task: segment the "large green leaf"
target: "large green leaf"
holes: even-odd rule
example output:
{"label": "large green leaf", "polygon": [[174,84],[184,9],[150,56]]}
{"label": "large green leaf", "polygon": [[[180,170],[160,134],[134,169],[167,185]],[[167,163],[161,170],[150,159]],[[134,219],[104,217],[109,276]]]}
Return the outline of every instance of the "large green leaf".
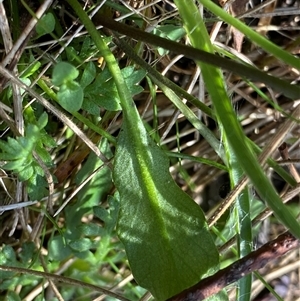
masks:
{"label": "large green leaf", "polygon": [[120,195],[120,210],[117,230],[120,238],[124,245],[135,280],[142,286],[150,290],[156,300],[164,300],[194,284],[203,276],[214,271],[218,267],[219,256],[207,227],[203,213],[198,205],[177,186],[169,173],[169,166],[167,157],[154,143],[148,135],[138,113],[123,75],[114,57],[87,14],[77,0],[67,0],[70,4],[85,26],[104,58],[115,83],[120,99],[123,115],[123,125],[117,143],[113,172],[114,180]]}
{"label": "large green leaf", "polygon": [[149,290],[157,300],[164,300],[168,298],[199,281],[202,276],[211,272],[218,266],[219,256],[206,224],[204,214],[198,205],[176,185],[169,172],[169,162],[166,156],[148,135],[141,121],[132,127],[132,121],[125,118],[118,140],[114,165],[114,178],[116,186],[120,194],[121,202],[118,225],[118,234],[125,247],[133,275],[138,283]]}

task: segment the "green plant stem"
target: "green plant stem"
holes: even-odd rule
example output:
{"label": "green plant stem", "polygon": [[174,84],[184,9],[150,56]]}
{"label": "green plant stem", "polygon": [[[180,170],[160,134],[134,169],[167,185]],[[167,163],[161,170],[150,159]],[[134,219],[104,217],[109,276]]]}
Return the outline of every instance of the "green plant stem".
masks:
{"label": "green plant stem", "polygon": [[[237,243],[239,258],[241,258],[251,253],[252,249],[252,226],[250,212],[250,196],[248,187],[243,189],[243,190],[236,199],[234,209],[234,213],[236,217],[236,223]],[[226,137],[224,139],[224,146],[227,150],[227,154],[228,160],[230,166],[229,173],[231,181],[231,186],[234,187],[239,181],[243,175],[243,171],[235,154],[228,143]],[[238,280],[237,291],[237,299],[240,301],[249,301],[251,295],[252,275],[250,274]]]}
{"label": "green plant stem", "polygon": [[217,168],[221,170],[228,171],[227,167],[224,165],[220,164],[213,160],[206,159],[206,158],[197,157],[189,155],[182,153],[173,152],[169,151],[165,151],[165,153],[169,156],[167,157],[172,157],[177,158],[184,159],[204,164]]}
{"label": "green plant stem", "polygon": [[272,54],[275,57],[279,59],[286,64],[288,64],[296,69],[300,69],[300,60],[295,56],[282,49],[253,30],[243,23],[243,22],[229,14],[210,0],[198,0],[202,5],[208,9],[214,14],[219,17],[225,22],[226,22],[234,27],[244,34],[247,38],[261,47],[268,53]]}
{"label": "green plant stem", "polygon": [[242,64],[232,60],[224,58],[202,50],[186,46],[173,41],[162,38],[157,36],[120,23],[103,16],[100,20],[100,24],[107,28],[138,40],[141,40],[147,43],[155,45],[171,51],[178,54],[184,54],[186,57],[204,62],[208,64],[222,68],[252,80],[262,82],[292,99],[298,99],[300,92],[300,87],[298,86],[289,84],[288,82],[269,75],[253,67],[246,64]]}
{"label": "green plant stem", "polygon": [[201,103],[199,100],[194,98],[181,88],[163,76],[158,72],[150,66],[143,60],[138,56],[130,46],[120,39],[118,39],[114,42],[132,59],[141,67],[145,69],[148,73],[148,75],[151,79],[164,93],[182,113],[207,141],[211,145],[214,150],[220,157],[224,162],[225,156],[222,145],[221,146],[220,142],[214,135],[196,116],[190,108],[183,103],[179,96],[182,96],[189,100],[205,113],[210,117],[215,118],[215,117],[210,108]]}

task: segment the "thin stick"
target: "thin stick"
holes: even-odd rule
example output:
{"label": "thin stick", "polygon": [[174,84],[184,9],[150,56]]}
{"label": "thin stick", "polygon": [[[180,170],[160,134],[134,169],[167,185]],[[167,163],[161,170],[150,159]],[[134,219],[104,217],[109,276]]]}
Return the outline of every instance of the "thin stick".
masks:
{"label": "thin stick", "polygon": [[285,232],[273,240],[264,245],[260,248],[223,269],[211,276],[202,280],[197,284],[185,290],[179,294],[168,299],[168,301],[199,301],[215,294],[230,284],[238,280],[248,274],[256,270],[263,268],[269,261],[282,256],[289,251],[298,247],[299,247],[300,241],[293,236],[289,232]]}
{"label": "thin stick", "polygon": [[[287,145],[284,141],[284,143],[282,143],[278,149],[283,160],[289,160],[290,159]],[[288,167],[289,170],[291,175],[293,176],[297,183],[300,183],[300,177],[294,165],[293,164],[289,164]]]}
{"label": "thin stick", "polygon": [[49,280],[61,282],[75,286],[78,286],[90,289],[114,298],[118,299],[122,301],[131,301],[126,298],[108,290],[95,285],[94,285],[80,281],[67,277],[50,273],[37,271],[24,268],[1,265],[0,266],[0,270],[16,272],[17,273],[29,274],[32,275],[45,278]]}

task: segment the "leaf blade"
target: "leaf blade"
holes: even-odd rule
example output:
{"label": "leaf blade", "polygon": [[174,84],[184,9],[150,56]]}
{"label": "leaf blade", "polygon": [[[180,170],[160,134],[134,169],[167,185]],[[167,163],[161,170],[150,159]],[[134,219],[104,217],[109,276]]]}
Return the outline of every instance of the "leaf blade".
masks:
{"label": "leaf blade", "polygon": [[[218,264],[218,254],[206,225],[204,214],[198,205],[176,185],[169,172],[169,165],[167,157],[150,138],[141,122],[134,129],[135,135],[138,131],[139,140],[134,139],[130,122],[124,120],[122,131],[119,135],[114,167],[114,180],[120,194],[121,202],[118,225],[118,234],[125,247],[134,277],[140,285],[150,290],[157,300],[164,300],[176,294],[199,281],[202,276],[211,272]],[[207,258],[204,260],[200,262],[200,258]]]}

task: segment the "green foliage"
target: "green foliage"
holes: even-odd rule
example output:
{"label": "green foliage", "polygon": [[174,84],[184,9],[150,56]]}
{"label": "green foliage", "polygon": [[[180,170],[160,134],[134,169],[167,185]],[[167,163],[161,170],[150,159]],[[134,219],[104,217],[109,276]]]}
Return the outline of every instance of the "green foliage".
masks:
{"label": "green foliage", "polygon": [[32,242],[25,242],[22,246],[22,250],[18,255],[22,264],[25,266],[26,264],[31,263],[34,257],[36,251],[36,247],[34,243]]}
{"label": "green foliage", "polygon": [[[65,230],[49,239],[48,247],[49,252],[48,257],[50,261],[61,261],[66,259],[71,256],[84,259],[89,268],[96,264],[100,264],[104,261],[117,259],[114,255],[108,253],[116,246],[112,242],[112,238],[116,236],[115,227],[117,220],[119,204],[117,200],[118,196],[108,196],[108,206],[106,208],[99,206],[99,202],[106,200],[108,192],[112,184],[111,171],[106,166],[98,171],[94,178],[77,194],[77,202],[72,206],[68,206],[66,220]],[[92,152],[76,177],[76,182],[79,186],[90,173],[100,167],[104,163]],[[107,140],[103,139],[99,145],[100,150],[107,158],[111,158],[112,154]],[[104,224],[94,223],[84,223],[81,221],[83,216],[91,213]],[[101,236],[101,242],[94,239]],[[83,262],[79,261],[81,270]]]}
{"label": "green foliage", "polygon": [[[94,206],[98,206],[99,202],[103,201],[106,199],[108,191],[112,188],[112,178],[111,171],[107,166],[103,166],[97,173],[89,182],[88,184],[83,187],[77,195],[78,199],[78,205],[81,209],[86,208],[93,208]],[[91,172],[103,165],[103,162],[92,152],[83,166],[76,176],[75,183],[79,185],[89,176]],[[100,151],[107,157],[105,158],[111,159],[113,155],[111,151],[109,143],[106,139],[102,139],[99,145]]]}
{"label": "green foliage", "polygon": [[[82,85],[87,87],[84,90],[85,98],[83,106],[87,111],[93,114],[99,111],[99,107],[105,108],[107,110],[112,111],[116,111],[121,110],[120,101],[120,97],[117,90],[116,85],[108,68],[106,68],[97,76],[92,84],[88,85],[91,82],[92,76],[95,73],[93,68],[88,64],[84,71],[81,81]],[[141,93],[143,90],[143,88],[137,84],[144,78],[146,74],[145,70],[135,70],[133,66],[128,66],[121,70],[123,76],[131,94],[131,96]]]}
{"label": "green foliage", "polygon": [[91,84],[94,80],[96,76],[96,68],[93,62],[88,62],[85,67],[85,68],[81,77],[80,84],[83,89],[84,89]]}
{"label": "green foliage", "polygon": [[[116,264],[124,260],[125,252],[118,252],[121,246],[116,238],[116,232],[115,228],[117,220],[119,208],[118,195],[108,197],[108,205],[104,207],[98,205],[82,210],[79,203],[69,207],[64,233],[58,233],[49,240],[48,245],[48,262],[60,262],[66,260],[71,257],[75,257],[76,261],[72,265],[69,270],[69,276],[78,279],[95,283],[99,285],[103,285],[103,276],[99,272],[99,268],[105,263]],[[88,213],[93,213],[95,217],[93,223],[84,223],[80,220]],[[70,293],[70,291],[81,296],[86,293],[79,287],[75,287],[64,291]]]}
{"label": "green foliage", "polygon": [[90,37],[88,36],[86,36],[83,41],[82,44],[79,55],[82,59],[86,59],[86,58],[91,56],[92,54],[96,52],[96,47],[94,43]]}
{"label": "green foliage", "polygon": [[37,121],[36,124],[29,123],[26,128],[24,137],[20,137],[14,138],[8,137],[7,142],[0,140],[0,149],[3,151],[0,154],[0,160],[5,161],[3,168],[7,170],[10,170],[17,174],[20,181],[27,181],[28,185],[28,192],[30,199],[39,199],[45,195],[45,189],[44,171],[34,157],[34,151],[39,156],[46,165],[50,166],[52,162],[51,157],[44,147],[53,146],[53,141],[49,136],[45,135],[44,127],[45,127],[48,121],[48,117],[46,113],[43,113]]}
{"label": "green foliage", "polygon": [[[0,264],[9,266],[20,267],[28,265],[28,263],[33,264],[33,259],[36,253],[36,249],[33,243],[24,243],[20,252],[16,253],[12,247],[8,245],[0,247]],[[18,285],[27,285],[31,283],[31,286],[34,282],[34,278],[30,276],[26,275],[22,275],[15,277],[14,272],[7,272],[1,271],[0,291],[9,290],[13,290]]]}
{"label": "green foliage", "polygon": [[52,80],[53,84],[59,87],[60,89],[57,95],[58,100],[61,106],[65,109],[70,112],[76,112],[81,108],[83,100],[83,90],[81,86],[80,86],[78,82],[74,81],[79,75],[79,71],[72,65],[66,62],[60,62],[54,67],[52,75]]}
{"label": "green foliage", "polygon": [[30,64],[29,69],[28,67],[22,75],[22,78],[26,78],[29,77],[37,72],[41,66],[41,63],[37,61],[38,62],[32,62],[34,63]]}
{"label": "green foliage", "polygon": [[56,65],[55,66],[53,70],[52,79],[53,84],[59,86],[66,84],[70,81],[71,81],[77,78],[79,74],[79,71],[72,65],[68,63],[64,62],[61,62]]}
{"label": "green foliage", "polygon": [[9,291],[7,295],[5,300],[8,301],[21,301],[21,299],[18,294],[12,291]]}
{"label": "green foliage", "polygon": [[[199,206],[194,203],[175,183],[170,174],[168,160],[163,152],[154,143],[148,135],[141,119],[132,100],[131,92],[119,67],[114,57],[87,15],[82,9],[78,2],[72,1],[72,6],[85,25],[107,64],[118,93],[123,113],[123,125],[118,140],[114,163],[114,182],[120,194],[120,210],[118,222],[118,234],[124,245],[133,274],[138,283],[149,290],[159,300],[163,300],[198,282],[200,277],[217,269],[219,257],[210,233],[205,222],[205,217]],[[199,262],[199,258],[205,258],[205,261]]]}
{"label": "green foliage", "polygon": [[[120,99],[113,79],[108,69],[106,68],[98,74],[95,66],[93,62],[88,62],[84,69],[79,83],[74,80],[79,76],[79,71],[73,66],[65,62],[61,62],[56,65],[53,70],[52,79],[53,84],[59,87],[60,89],[57,95],[58,102],[62,105],[63,108],[70,112],[76,112],[81,108],[94,115],[99,115],[100,107],[110,111],[116,111],[121,110]],[[137,84],[145,77],[146,72],[143,70],[134,70],[134,67],[128,66],[123,69],[122,73],[130,90],[132,96],[142,92],[143,88]]]}

